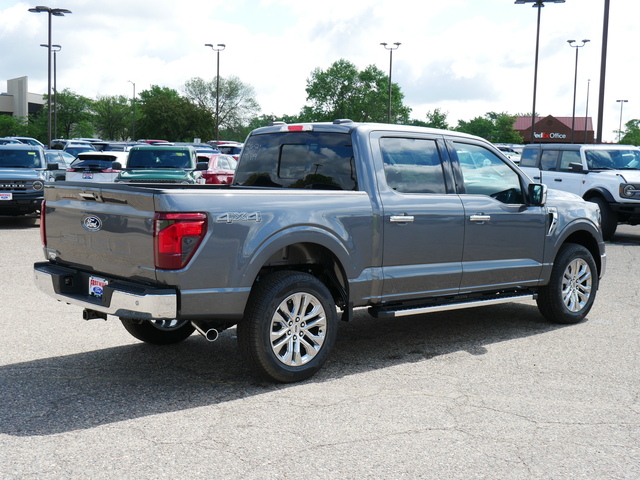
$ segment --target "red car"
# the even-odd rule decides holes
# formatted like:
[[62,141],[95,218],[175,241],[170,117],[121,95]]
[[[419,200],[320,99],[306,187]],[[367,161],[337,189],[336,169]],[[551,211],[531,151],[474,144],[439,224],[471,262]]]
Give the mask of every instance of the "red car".
[[198,156],[198,162],[208,162],[208,168],[202,172],[202,178],[204,178],[206,184],[231,184],[237,164],[237,162],[232,156],[223,154],[204,154],[200,153]]

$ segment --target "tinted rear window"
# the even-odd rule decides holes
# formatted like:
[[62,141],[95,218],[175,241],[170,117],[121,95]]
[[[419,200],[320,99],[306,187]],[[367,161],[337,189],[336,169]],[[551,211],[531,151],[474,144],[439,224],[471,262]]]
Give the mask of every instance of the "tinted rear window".
[[255,135],[249,138],[244,147],[239,168],[236,172],[234,184],[248,186],[263,186],[289,188],[357,190],[356,174],[350,135],[342,133],[298,132],[284,132],[271,134]]

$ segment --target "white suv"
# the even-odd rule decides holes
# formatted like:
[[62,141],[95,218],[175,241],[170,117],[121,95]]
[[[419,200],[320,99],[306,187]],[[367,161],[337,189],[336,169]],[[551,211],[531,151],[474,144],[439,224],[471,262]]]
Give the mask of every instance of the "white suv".
[[543,183],[550,188],[571,192],[579,195],[583,198],[598,204],[601,211],[603,236],[605,240],[611,239],[619,223],[634,225],[640,224],[640,151],[638,147],[623,145],[540,144],[531,144],[524,147],[519,167],[535,181]]

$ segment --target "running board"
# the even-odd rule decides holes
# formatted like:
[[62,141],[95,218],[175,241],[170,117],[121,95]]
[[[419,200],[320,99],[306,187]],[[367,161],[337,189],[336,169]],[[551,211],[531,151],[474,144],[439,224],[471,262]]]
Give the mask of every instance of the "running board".
[[389,307],[385,308],[379,308],[373,307],[369,308],[369,312],[373,317],[383,319],[428,313],[461,309],[485,306],[523,301],[528,300],[535,300],[536,294],[530,294],[505,296],[497,298],[493,298],[482,300],[476,300],[464,302],[452,303],[435,305],[410,308],[390,309]]

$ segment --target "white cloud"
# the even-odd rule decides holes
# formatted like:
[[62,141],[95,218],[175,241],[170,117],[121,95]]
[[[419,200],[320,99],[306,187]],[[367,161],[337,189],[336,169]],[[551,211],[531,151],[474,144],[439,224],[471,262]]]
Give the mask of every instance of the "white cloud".
[[[515,5],[513,0],[457,0],[417,3],[412,0],[353,0],[338,2],[311,2],[295,0],[185,0],[178,2],[167,0],[109,1],[66,0],[58,4],[74,13],[53,19],[53,43],[64,46],[58,56],[58,86],[95,99],[99,95],[132,95],[131,79],[139,92],[155,84],[180,90],[190,77],[215,77],[216,55],[204,43],[227,44],[220,56],[220,75],[234,75],[254,87],[264,113],[295,114],[304,106],[306,80],[315,68],[327,69],[336,60],[345,58],[361,69],[373,64],[387,73],[390,55],[378,44],[402,42],[393,57],[393,80],[401,86],[414,117],[423,119],[427,111],[439,108],[449,113],[449,124],[483,115],[488,111],[522,113],[531,111],[536,20],[537,10],[528,5]],[[590,83],[589,113],[595,118],[597,114],[604,1],[598,0],[568,0],[563,4],[549,4],[542,9],[537,112],[559,116],[571,116],[575,51],[565,43],[569,38],[592,40],[580,51],[577,112],[585,112],[587,79]],[[636,19],[634,0],[619,0],[611,4],[604,118],[604,140],[614,140],[620,112],[616,99],[627,98],[623,120],[640,117],[637,79],[640,52],[635,46]],[[28,75],[30,92],[46,92],[46,50],[38,45],[47,42],[47,15],[27,12],[35,3],[0,0],[0,81]]]

